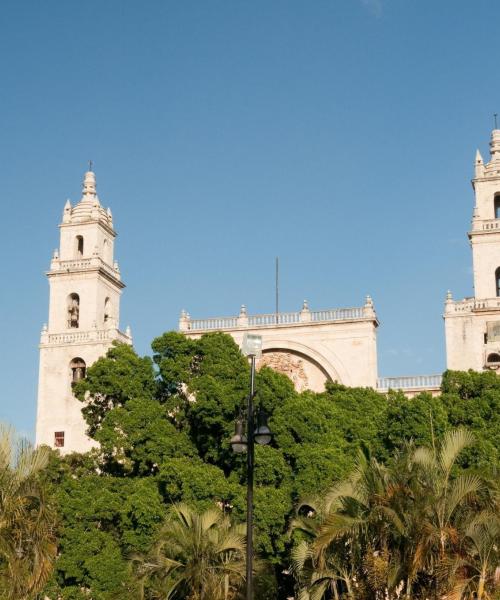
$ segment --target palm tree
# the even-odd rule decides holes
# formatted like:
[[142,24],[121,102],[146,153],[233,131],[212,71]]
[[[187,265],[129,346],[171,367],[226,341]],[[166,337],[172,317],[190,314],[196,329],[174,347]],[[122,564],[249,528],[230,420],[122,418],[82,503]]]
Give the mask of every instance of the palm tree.
[[47,464],[50,450],[45,447],[35,449],[25,441],[16,439],[12,431],[4,426],[0,426],[0,597],[7,599],[25,600],[33,597],[44,585],[50,575],[56,554],[55,529],[55,516],[46,495],[45,487],[40,478]]
[[[292,524],[292,528],[306,538],[294,550],[292,556],[292,571],[300,575],[303,598],[323,599],[327,593],[336,598],[341,594],[353,599],[362,596],[368,587],[378,596],[382,597],[387,589],[391,590],[398,585],[402,578],[399,548],[405,525],[396,509],[398,505],[397,497],[401,495],[399,484],[389,469],[365,452],[360,454],[355,468],[348,478],[332,488],[322,501],[307,501],[299,507],[299,511],[308,510],[309,516],[297,518]],[[308,582],[304,591],[304,579]]]
[[499,538],[497,505],[487,499],[493,495],[483,494],[487,483],[479,476],[465,472],[457,474],[457,459],[461,451],[473,442],[472,435],[461,429],[448,432],[438,447],[434,443],[431,448],[415,448],[411,443],[386,467],[365,453],[360,455],[355,469],[346,480],[333,487],[323,500],[304,503],[298,510],[309,509],[310,515],[296,519],[292,526],[302,540],[294,549],[292,563],[304,600],[320,600],[334,597],[359,598],[426,597],[464,598],[474,590],[475,597],[487,599],[489,591],[494,589],[498,563]]
[[233,525],[228,517],[215,507],[200,514],[185,504],[178,504],[173,507],[167,517],[156,542],[148,556],[134,558],[137,574],[142,583],[143,597],[165,600],[232,600],[244,579],[245,569],[245,540],[244,527],[240,525]]
[[455,477],[453,472],[456,467],[459,454],[467,447],[473,444],[474,438],[471,433],[463,429],[456,429],[446,433],[439,447],[420,447],[414,451],[412,461],[418,468],[416,472],[419,486],[418,538],[413,559],[415,572],[424,571],[435,578],[435,596],[441,591],[446,592],[448,585],[448,580],[440,581],[439,574],[443,572],[442,566],[455,558],[459,552],[467,519],[470,514],[469,507],[485,487],[485,482],[480,476],[465,472]]
[[500,590],[500,516],[496,513],[485,510],[470,518],[464,532],[462,551],[456,555],[449,565],[448,580],[453,583],[452,591],[446,596],[450,600],[459,600],[463,598],[473,598],[480,600],[493,598]]

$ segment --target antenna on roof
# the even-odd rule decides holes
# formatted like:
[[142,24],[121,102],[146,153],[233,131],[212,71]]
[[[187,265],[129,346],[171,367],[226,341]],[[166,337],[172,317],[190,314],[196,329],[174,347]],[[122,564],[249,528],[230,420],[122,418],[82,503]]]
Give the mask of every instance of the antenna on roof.
[[280,323],[279,322],[279,257],[276,257],[275,262],[275,316],[276,324]]

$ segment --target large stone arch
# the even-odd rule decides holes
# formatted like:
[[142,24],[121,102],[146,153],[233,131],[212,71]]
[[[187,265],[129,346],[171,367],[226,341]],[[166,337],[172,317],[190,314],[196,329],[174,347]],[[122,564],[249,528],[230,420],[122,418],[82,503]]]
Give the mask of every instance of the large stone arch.
[[266,364],[273,368],[288,375],[300,392],[307,387],[317,392],[322,391],[325,381],[337,381],[345,384],[349,378],[340,361],[336,360],[335,365],[317,350],[299,342],[277,338],[263,338],[263,357],[259,364]]

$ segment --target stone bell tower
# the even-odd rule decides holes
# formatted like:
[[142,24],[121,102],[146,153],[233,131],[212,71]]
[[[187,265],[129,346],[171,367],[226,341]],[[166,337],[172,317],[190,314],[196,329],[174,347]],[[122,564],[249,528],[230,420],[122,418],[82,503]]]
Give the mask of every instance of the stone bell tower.
[[492,131],[490,146],[490,161],[485,164],[479,151],[476,152],[474,177],[472,181],[475,197],[471,229],[468,235],[472,249],[474,292],[475,296],[454,302],[449,291],[445,304],[445,322],[447,357],[447,368],[459,370],[473,369],[479,371],[485,369],[500,369],[500,130],[496,129]]
[[101,205],[96,192],[95,174],[90,169],[84,176],[82,199],[73,208],[67,200],[60,226],[60,248],[54,252],[47,276],[50,288],[48,324],[43,327],[40,344],[40,363],[36,431],[36,443],[58,448],[63,452],[86,452],[95,443],[85,435],[86,426],[81,413],[82,404],[73,396],[72,387],[74,383],[85,376],[87,367],[104,355],[115,339],[127,343],[132,343],[129,329],[124,333],[119,331],[119,307],[121,291],[125,286],[121,279],[118,265],[114,258],[114,247],[115,233],[110,209],[105,210]]

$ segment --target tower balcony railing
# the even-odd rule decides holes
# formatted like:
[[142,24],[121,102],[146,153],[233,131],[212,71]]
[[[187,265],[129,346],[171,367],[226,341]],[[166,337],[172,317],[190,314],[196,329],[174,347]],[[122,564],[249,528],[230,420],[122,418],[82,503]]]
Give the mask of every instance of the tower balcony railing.
[[434,390],[440,388],[442,381],[442,375],[420,375],[416,376],[384,377],[377,380],[377,391],[385,392],[391,389],[396,390],[422,390],[430,389]]
[[219,317],[202,319],[192,319],[189,314],[183,311],[180,318],[179,327],[180,331],[187,331],[198,332],[220,330],[228,330],[240,328],[253,328],[296,325],[308,323],[323,323],[370,319],[376,321],[376,316],[371,299],[369,297],[366,304],[362,307],[342,308],[315,311],[311,311],[305,301],[302,310],[294,312],[287,312],[247,315],[244,305],[238,316]]
[[94,329],[87,331],[82,331],[78,330],[58,333],[49,333],[44,329],[42,331],[40,343],[43,345],[56,345],[79,344],[117,340],[124,343],[131,343],[131,338],[128,334],[114,328],[100,330]]
[[445,308],[445,312],[454,314],[467,313],[477,311],[496,309],[500,309],[500,297],[496,297],[492,298],[481,299],[471,298],[467,298],[463,300],[455,301],[451,300],[446,302]]
[[50,267],[50,272],[61,271],[71,272],[74,271],[80,271],[90,269],[104,268],[106,270],[116,278],[120,280],[120,272],[116,261],[113,266],[107,263],[99,256],[94,256],[87,258],[80,258],[68,260],[61,260],[56,257],[52,259]]

